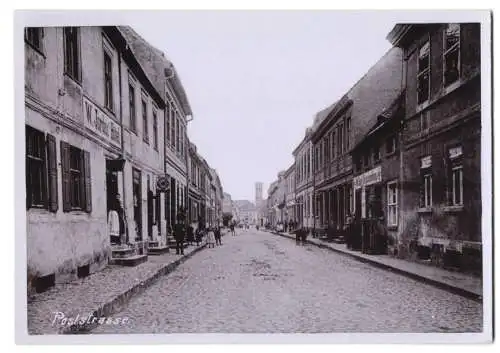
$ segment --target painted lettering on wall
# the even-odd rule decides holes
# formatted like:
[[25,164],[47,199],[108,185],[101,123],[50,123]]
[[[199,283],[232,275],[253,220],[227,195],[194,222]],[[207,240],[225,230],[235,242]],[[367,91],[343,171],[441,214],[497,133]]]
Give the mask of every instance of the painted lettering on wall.
[[380,182],[381,182],[381,168],[380,166],[378,167],[370,170],[361,175],[360,175],[353,179],[353,183],[354,189],[358,189],[364,187],[362,186],[366,186]]
[[120,146],[121,136],[121,132],[119,124],[117,123],[94,104],[90,101],[84,97],[85,120],[84,121],[86,127],[101,137],[105,138],[105,141],[117,146]]

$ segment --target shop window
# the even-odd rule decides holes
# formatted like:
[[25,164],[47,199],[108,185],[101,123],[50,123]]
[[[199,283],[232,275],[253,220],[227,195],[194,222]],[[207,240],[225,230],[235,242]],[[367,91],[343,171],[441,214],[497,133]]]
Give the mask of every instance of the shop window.
[[81,79],[80,72],[81,67],[79,51],[79,31],[78,27],[64,27],[64,63],[65,73],[75,80],[79,82]]
[[112,111],[113,111],[113,97],[112,74],[112,61],[111,57],[105,49],[104,54],[104,79],[105,107]]
[[445,87],[455,82],[459,79],[460,73],[460,25],[456,23],[446,25],[444,33],[444,52],[443,56],[444,74],[444,85]]
[[429,97],[430,87],[430,44],[428,40],[420,47],[418,55],[417,83],[417,103],[421,104],[428,101]]
[[90,213],[92,208],[91,197],[91,185],[90,162],[90,156],[89,152],[85,151],[61,141],[61,159],[63,182],[63,211],[67,212],[75,210],[82,210]]
[[44,29],[41,27],[29,27],[25,28],[25,41],[29,44],[35,49],[41,53],[43,53],[43,43]]
[[58,207],[57,194],[57,173],[56,150],[56,144],[54,136],[47,134],[47,137],[43,132],[26,125],[26,203],[27,209],[34,208],[41,208],[56,212]]
[[398,222],[398,197],[397,182],[391,182],[387,184],[387,224],[390,226],[397,226]]

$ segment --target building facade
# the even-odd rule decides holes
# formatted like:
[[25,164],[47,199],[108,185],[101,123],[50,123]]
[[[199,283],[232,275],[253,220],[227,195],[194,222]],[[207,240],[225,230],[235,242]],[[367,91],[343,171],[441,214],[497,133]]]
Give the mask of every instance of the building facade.
[[352,159],[350,153],[353,146],[364,137],[379,115],[392,104],[401,92],[402,75],[401,71],[402,63],[402,51],[398,48],[392,48],[337,102],[320,113],[323,116],[311,136],[314,152],[313,168],[314,172],[315,212],[316,217],[314,227],[324,232],[327,228],[340,232],[343,228],[346,220],[346,215],[352,213],[354,204]]
[[[365,136],[351,151],[353,163],[353,185],[354,197],[353,212],[355,221],[360,225],[367,220],[382,220],[386,227],[389,237],[387,247],[383,244],[376,244],[372,242],[372,247],[368,250],[369,239],[372,235],[369,231],[369,227],[357,227],[355,236],[364,237],[366,245],[365,250],[384,253],[389,249],[393,253],[400,229],[398,220],[401,195],[399,191],[400,175],[403,166],[401,156],[401,130],[404,114],[404,93],[402,93],[387,110],[380,114],[377,121],[371,128]],[[359,248],[362,244],[360,238],[357,243]]]
[[295,184],[295,164],[293,164],[285,171],[284,178],[285,199],[284,216],[284,222],[288,223],[292,222],[296,222],[295,205],[296,207]]
[[410,256],[415,252],[419,258],[430,259],[436,263],[476,270],[481,268],[481,112],[480,41],[480,23],[437,23],[424,25],[397,24],[387,37],[393,45],[403,49],[405,59],[403,69],[404,85],[406,89],[406,107],[402,139],[404,166],[402,173],[399,250],[401,256]]
[[312,143],[310,139],[312,132],[312,128],[307,128],[303,139],[293,152],[293,155],[295,159],[295,193],[296,201],[295,212],[298,225],[307,229],[312,229],[314,223],[313,204],[314,187],[313,184],[313,166],[312,168],[313,154]]
[[[124,35],[118,27],[54,27],[50,28],[27,28],[25,32],[25,88],[27,241],[29,278],[33,279],[32,286],[39,291],[56,283],[69,281],[77,277],[82,277],[103,268],[111,258],[111,240],[108,232],[107,219],[108,211],[120,204],[124,211],[125,227],[123,242],[133,243],[144,250],[144,243],[162,236],[158,231],[158,221],[164,211],[158,201],[162,195],[155,190],[156,179],[163,174],[163,140],[161,132],[163,128],[165,102],[132,52]],[[128,89],[131,83],[135,89],[132,93]]]

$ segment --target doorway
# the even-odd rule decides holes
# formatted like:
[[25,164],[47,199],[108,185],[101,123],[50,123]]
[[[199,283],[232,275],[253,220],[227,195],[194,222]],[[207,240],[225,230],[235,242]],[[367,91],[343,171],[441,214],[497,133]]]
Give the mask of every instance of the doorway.
[[[118,189],[118,172],[113,168],[111,160],[106,160],[106,192],[107,216],[111,210],[118,211],[119,206],[118,203],[117,196],[119,192]],[[115,244],[120,243],[120,239],[118,234],[113,235],[109,233],[110,239],[110,243]]]
[[141,179],[141,174],[140,170],[133,168],[133,192],[134,212],[134,216],[136,236],[136,241],[142,240],[142,201],[141,184],[142,186]]

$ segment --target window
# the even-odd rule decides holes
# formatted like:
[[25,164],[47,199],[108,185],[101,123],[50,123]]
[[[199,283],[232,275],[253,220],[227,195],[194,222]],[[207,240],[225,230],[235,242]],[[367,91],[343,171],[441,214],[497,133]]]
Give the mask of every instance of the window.
[[147,103],[143,98],[142,100],[142,110],[143,130],[143,138],[144,142],[149,143],[148,120],[147,122]]
[[432,175],[430,174],[424,174],[423,177],[423,188],[424,186],[423,195],[423,202],[422,207],[426,208],[432,206]]
[[453,205],[462,205],[463,203],[463,170],[462,166],[457,166],[459,167],[454,167],[452,170],[452,192],[453,200],[452,198]]
[[346,121],[346,148],[348,149],[350,148],[350,144],[351,126],[351,117],[348,117]]
[[448,199],[451,204],[455,206],[463,205],[463,155],[462,146],[456,146],[448,150],[449,164],[448,164],[450,169],[448,169],[450,174],[448,174],[451,178],[451,187],[448,188],[448,192],[452,194],[450,196]]
[[26,203],[27,209],[34,208],[42,208],[50,210],[52,212],[56,212],[58,208],[58,194],[56,148],[55,137],[49,134],[45,137],[44,133],[29,126],[26,126]]
[[154,108],[153,110],[153,145],[154,149],[158,151],[158,125],[157,116],[157,112]]
[[380,162],[381,157],[380,156],[380,148],[377,144],[373,149],[373,159],[375,163]]
[[421,176],[422,180],[421,185],[421,207],[428,208],[432,206],[432,160],[430,155],[425,157],[421,158]]
[[34,48],[40,52],[43,52],[43,41],[42,43],[44,33],[43,28],[39,27],[29,27],[25,28],[25,41],[31,45]]
[[175,111],[174,111],[172,106],[171,105],[170,116],[170,123],[171,131],[170,135],[171,139],[171,144],[174,148],[175,146],[176,137],[175,132]]
[[135,93],[135,89],[133,85],[129,83],[129,101],[130,129],[134,132],[136,132],[136,114]]
[[397,143],[396,136],[392,136],[388,138],[386,142],[386,152],[387,154],[391,154],[395,152],[397,147]]
[[89,152],[85,151],[61,141],[61,159],[63,182],[63,211],[67,212],[75,210],[84,210],[91,213],[91,185],[90,162],[90,157]]
[[427,42],[420,47],[418,57],[417,83],[417,103],[421,104],[425,102],[429,99],[430,83],[430,77],[429,79],[430,71],[430,44],[428,40]]
[[105,103],[105,107],[113,111],[113,97],[112,76],[112,60],[110,55],[105,51],[104,52],[104,83]]
[[444,85],[445,87],[458,80],[460,75],[460,24],[453,23],[455,24],[448,24],[444,32],[444,57],[443,61],[444,67]]
[[424,131],[428,130],[429,129],[430,121],[430,113],[431,112],[427,111],[421,114],[421,130]]
[[45,137],[43,133],[28,126],[26,126],[26,174],[27,202],[28,208],[32,207],[37,208],[45,208],[47,201],[47,195],[46,164]]
[[179,153],[180,151],[180,130],[179,121],[178,112],[176,112],[175,127],[176,145],[176,152]]
[[335,136],[335,131],[333,131],[332,134],[332,139],[331,143],[332,141],[331,148],[332,152],[331,153],[333,158],[337,157],[336,156],[335,145],[335,140],[336,134]]
[[165,138],[167,143],[171,144],[170,143],[170,115],[171,107],[169,102],[167,102],[166,107],[165,118],[166,126],[165,130],[166,134]]
[[341,156],[344,150],[344,141],[343,130],[343,126],[342,124],[338,126],[338,156]]
[[366,153],[364,153],[363,158],[363,165],[365,169],[368,168],[370,163],[369,164],[370,156],[368,152]]
[[387,184],[387,215],[388,213],[387,222],[388,226],[397,226],[398,222],[398,205],[397,186],[397,182],[391,182]]
[[79,50],[78,31],[78,27],[64,27],[64,63],[65,73],[75,80],[79,82],[80,80],[80,63]]

